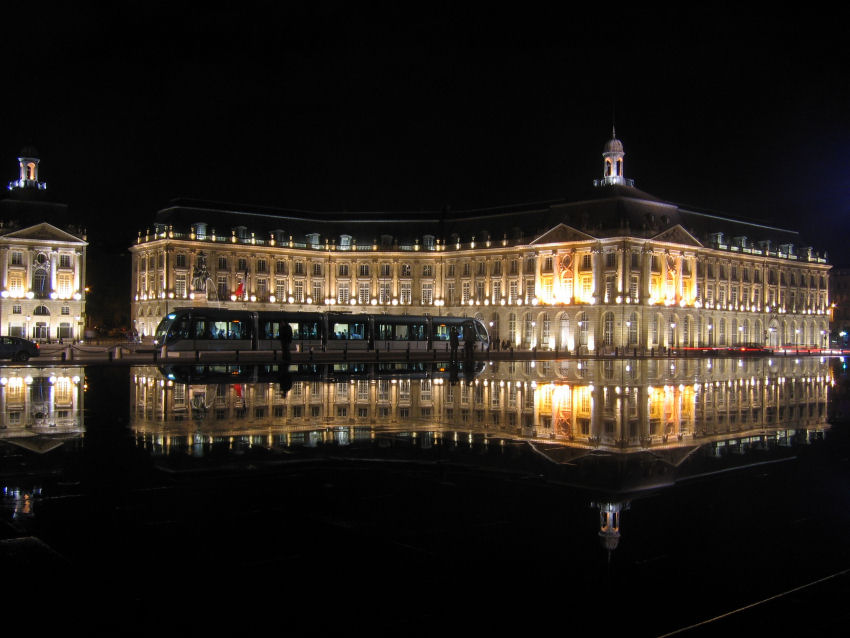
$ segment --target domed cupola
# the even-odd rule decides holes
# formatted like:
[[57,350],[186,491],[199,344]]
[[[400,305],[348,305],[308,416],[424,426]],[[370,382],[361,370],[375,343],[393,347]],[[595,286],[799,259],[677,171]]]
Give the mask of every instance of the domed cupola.
[[22,149],[18,158],[19,166],[19,179],[9,183],[8,190],[21,189],[30,189],[45,190],[47,187],[46,182],[40,182],[38,179],[38,172],[39,160],[37,150],[31,146],[27,146]]
[[603,179],[594,181],[594,186],[622,185],[633,186],[635,181],[624,178],[624,148],[622,142],[617,138],[615,129],[612,126],[612,138],[605,144],[602,155],[603,157]]

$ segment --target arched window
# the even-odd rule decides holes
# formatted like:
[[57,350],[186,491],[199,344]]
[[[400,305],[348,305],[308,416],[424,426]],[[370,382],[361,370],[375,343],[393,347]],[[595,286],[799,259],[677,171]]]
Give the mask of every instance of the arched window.
[[628,344],[631,346],[637,345],[638,341],[638,316],[636,312],[632,312],[629,317],[628,322]]
[[550,343],[551,337],[551,324],[550,315],[547,313],[543,313],[541,317],[542,326],[541,337],[541,346],[545,348],[551,348],[552,344]]
[[48,284],[48,275],[45,269],[37,268],[33,271],[32,290],[36,298],[45,298],[49,295]]
[[33,314],[39,316],[49,316],[50,312],[48,308],[44,305],[40,305],[34,309]]
[[561,348],[565,349],[569,349],[570,325],[570,319],[566,314],[562,314],[560,320],[560,344]]
[[603,344],[606,346],[612,346],[614,341],[614,316],[613,312],[607,312],[603,315],[602,324],[602,330]]
[[588,322],[586,313],[583,311],[577,315],[578,337],[578,345],[583,346],[587,346],[588,342]]

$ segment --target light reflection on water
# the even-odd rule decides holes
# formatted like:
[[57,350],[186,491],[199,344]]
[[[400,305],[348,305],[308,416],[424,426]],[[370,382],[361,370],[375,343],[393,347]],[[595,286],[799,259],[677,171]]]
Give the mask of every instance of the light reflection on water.
[[828,362],[817,358],[791,359],[731,359],[550,361],[483,364],[474,370],[454,371],[440,364],[253,365],[150,366],[133,368],[131,380],[131,426],[141,443],[163,453],[180,446],[202,455],[204,447],[226,440],[230,445],[311,446],[332,444],[341,446],[386,435],[429,433],[422,441],[455,433],[572,448],[627,453],[711,444],[715,449],[774,441],[783,446],[800,431],[816,433],[826,430],[828,391],[833,381]]
[[[165,466],[177,458],[231,457],[262,449],[291,459],[314,452],[388,458],[469,464],[520,472],[539,472],[528,459],[543,460],[548,479],[582,488],[593,494],[591,505],[598,510],[600,543],[610,554],[619,544],[622,512],[628,511],[634,498],[685,480],[792,458],[796,447],[820,439],[828,428],[827,407],[833,377],[828,362],[817,359],[603,360],[507,363],[480,365],[474,370],[454,370],[442,364],[251,365],[152,366],[135,368],[131,375],[132,427],[137,443]],[[525,457],[504,452],[522,447]]]
[[[323,366],[211,365],[180,367],[5,368],[0,384],[3,425],[0,436],[0,532],[38,537],[60,553],[98,566],[106,584],[125,574],[140,600],[151,602],[160,594],[162,565],[184,565],[179,582],[197,572],[194,587],[221,583],[221,569],[236,583],[249,563],[264,571],[286,565],[298,588],[305,575],[339,572],[339,557],[305,548],[334,545],[354,548],[344,556],[365,571],[448,557],[453,563],[478,556],[498,571],[505,561],[528,561],[530,579],[540,579],[538,558],[545,554],[553,592],[562,592],[568,573],[576,600],[586,605],[602,583],[618,605],[627,604],[654,632],[705,617],[706,602],[723,595],[725,610],[758,599],[777,578],[749,579],[749,574],[772,569],[780,555],[787,588],[799,584],[792,576],[813,580],[840,559],[848,516],[838,505],[847,446],[842,424],[829,425],[838,389],[829,362],[814,358],[729,358],[722,359],[586,360],[484,364],[469,368],[430,364],[364,364]],[[677,601],[682,622],[640,614],[655,594],[684,574],[694,594]],[[748,558],[715,570],[715,559],[741,551]],[[740,595],[726,586],[728,578],[753,588]],[[223,562],[221,547],[253,549],[229,553]],[[793,556],[785,551],[789,539],[796,541]]]

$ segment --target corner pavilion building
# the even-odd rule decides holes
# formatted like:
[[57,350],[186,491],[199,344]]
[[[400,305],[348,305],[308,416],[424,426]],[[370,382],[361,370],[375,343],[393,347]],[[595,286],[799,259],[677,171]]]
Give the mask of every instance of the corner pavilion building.
[[805,244],[798,231],[691,209],[661,200],[638,189],[625,176],[623,143],[613,135],[603,150],[603,174],[586,198],[488,209],[428,214],[324,213],[240,207],[178,200],[157,213],[153,227],[141,233],[132,248],[131,315],[138,333],[149,337],[164,314],[177,307],[208,307],[256,310],[338,311],[473,316],[488,324],[491,339],[520,348],[554,349],[582,354],[608,354],[623,348],[642,352],[674,347],[718,347],[745,344],[815,348],[828,346],[828,265],[826,257]]

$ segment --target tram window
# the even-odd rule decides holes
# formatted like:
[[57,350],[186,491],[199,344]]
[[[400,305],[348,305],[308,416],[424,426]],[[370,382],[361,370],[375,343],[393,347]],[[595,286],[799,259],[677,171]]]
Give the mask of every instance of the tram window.
[[182,317],[179,321],[174,323],[169,330],[169,337],[173,338],[177,337],[185,339],[189,338],[190,332],[189,317]]
[[302,322],[289,323],[292,329],[294,340],[312,340],[319,339],[319,327],[317,322],[313,321],[306,321]]
[[426,328],[425,324],[412,324],[406,327],[408,332],[408,336],[406,338],[412,341],[422,341],[427,340],[426,332]]
[[268,321],[269,322],[265,322],[263,329],[264,339],[278,339],[280,334],[280,323]]
[[377,339],[382,340],[393,340],[393,330],[394,326],[392,324],[376,323],[376,329]]
[[227,321],[214,321],[204,318],[195,318],[192,323],[191,338],[198,340],[205,339],[251,339],[249,326],[239,320]]
[[366,324],[353,322],[354,323],[334,323],[331,333],[328,337],[332,339],[345,340],[349,339],[354,340],[361,340],[365,338],[366,332]]
[[409,332],[409,326],[405,325],[398,325],[394,327],[396,328],[395,335],[396,340],[401,340],[405,341],[410,339]]
[[436,324],[434,327],[434,339],[442,341],[448,341],[450,333],[449,326],[445,324]]

